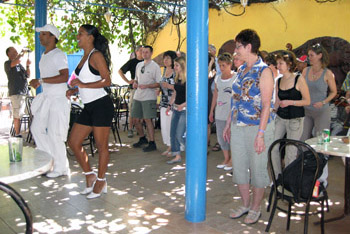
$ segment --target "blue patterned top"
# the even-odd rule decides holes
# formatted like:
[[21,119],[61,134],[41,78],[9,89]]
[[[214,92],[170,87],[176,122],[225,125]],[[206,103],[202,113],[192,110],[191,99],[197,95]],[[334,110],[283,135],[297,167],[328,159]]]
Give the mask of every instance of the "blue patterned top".
[[[260,125],[260,117],[262,108],[260,88],[259,87],[259,81],[262,73],[264,69],[268,67],[262,60],[259,56],[257,61],[249,71],[243,76],[243,72],[247,65],[246,63],[241,66],[237,74],[237,80],[233,83],[232,88],[231,113],[232,121],[239,126],[245,126]],[[271,112],[268,122],[269,122],[273,119],[273,115]],[[271,99],[271,110],[273,107],[273,102]]]

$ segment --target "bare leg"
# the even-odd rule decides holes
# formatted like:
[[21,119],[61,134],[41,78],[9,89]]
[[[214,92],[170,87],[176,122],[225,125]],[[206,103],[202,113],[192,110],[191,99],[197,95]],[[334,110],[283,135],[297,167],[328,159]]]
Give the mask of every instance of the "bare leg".
[[13,120],[15,133],[17,135],[21,134],[20,133],[20,119],[18,118],[14,118]]
[[[263,188],[256,188],[254,187],[252,188],[253,192],[253,199],[252,204],[250,208],[252,210],[259,212],[260,210],[261,203],[263,198],[265,189]],[[249,223],[253,222],[255,220],[248,219],[248,217],[246,217],[244,221],[244,222]]]
[[[85,138],[89,135],[92,130],[92,127],[75,123],[70,133],[68,141],[68,144],[74,153],[78,162],[82,168],[84,172],[88,172],[92,171],[88,160],[88,156],[85,150],[82,145]],[[96,178],[95,175],[91,174],[90,175],[86,175],[86,185],[87,187],[91,187],[93,183]]]
[[144,133],[141,120],[140,119],[136,119],[135,117],[134,122],[135,126],[137,131],[139,135],[139,137],[143,137],[145,136]]
[[223,164],[230,166],[232,166],[232,164],[230,154],[228,150],[222,150],[222,151],[224,155],[224,160]]
[[254,187],[252,188],[253,192],[253,199],[251,207],[251,209],[255,211],[259,211],[260,209],[261,202],[264,196],[264,194],[265,188],[256,188]]
[[250,205],[250,195],[249,191],[250,185],[248,184],[239,184],[238,186],[239,192],[242,198],[242,202],[244,207],[249,207]]
[[209,123],[207,127],[207,145],[209,146],[210,145],[210,141],[211,129],[211,123]]
[[128,119],[129,123],[129,130],[132,130],[134,123],[134,118],[132,118],[129,114],[129,121]]
[[[108,141],[109,137],[110,127],[93,127],[93,132],[96,143],[96,146],[98,150],[99,154],[98,176],[98,178],[102,178],[101,179],[105,178],[105,173],[106,173],[109,160]],[[102,190],[106,182],[104,181],[99,181],[97,180],[94,187],[93,192],[96,193],[100,193]]]
[[144,119],[144,120],[146,123],[148,133],[149,141],[154,141],[154,128],[153,124],[152,119]]

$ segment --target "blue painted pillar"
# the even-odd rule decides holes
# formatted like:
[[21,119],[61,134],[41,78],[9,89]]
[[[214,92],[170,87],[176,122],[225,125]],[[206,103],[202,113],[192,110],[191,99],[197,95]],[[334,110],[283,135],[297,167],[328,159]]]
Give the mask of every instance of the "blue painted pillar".
[[207,168],[207,138],[208,80],[208,0],[188,0],[187,3],[187,91],[187,116],[186,161],[186,202],[185,219],[191,222],[201,222],[205,220],[206,214],[206,190]]
[[[46,25],[47,19],[47,0],[35,0],[35,28],[40,27]],[[39,61],[40,61],[41,55],[44,51],[44,47],[40,45],[39,34],[38,32],[35,32],[35,65],[36,79],[40,78]],[[41,86],[36,90],[38,95],[42,90]]]

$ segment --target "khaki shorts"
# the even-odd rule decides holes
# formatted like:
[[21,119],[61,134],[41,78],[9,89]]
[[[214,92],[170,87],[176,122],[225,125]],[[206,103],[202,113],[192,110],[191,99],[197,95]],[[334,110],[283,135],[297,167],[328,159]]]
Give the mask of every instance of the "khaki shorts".
[[131,112],[131,116],[132,118],[143,119],[152,119],[157,117],[157,111],[156,100],[149,100],[143,101],[133,100],[133,102]]
[[26,96],[22,95],[11,95],[10,98],[13,111],[13,117],[17,119],[21,118],[25,113],[25,100]]
[[270,180],[268,172],[268,150],[270,146],[274,140],[274,123],[267,124],[264,135],[265,151],[258,155],[255,151],[254,144],[255,138],[258,132],[259,127],[258,125],[252,126],[238,126],[232,123],[231,124],[231,139],[230,143],[232,155],[232,159],[233,171],[235,180],[234,182],[238,184],[250,184],[257,188],[264,188],[270,184]]
[[132,105],[135,92],[136,89],[130,89],[129,100],[128,107],[131,112],[132,109]]

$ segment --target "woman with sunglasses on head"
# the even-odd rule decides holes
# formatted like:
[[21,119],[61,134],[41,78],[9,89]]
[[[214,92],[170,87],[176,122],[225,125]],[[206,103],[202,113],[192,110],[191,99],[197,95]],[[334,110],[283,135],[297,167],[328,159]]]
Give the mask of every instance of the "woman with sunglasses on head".
[[[276,102],[274,108],[278,112],[275,121],[275,140],[282,139],[286,133],[288,139],[300,140],[300,138],[303,132],[304,117],[305,115],[303,107],[310,104],[310,96],[307,84],[303,76],[298,74],[294,74],[293,72],[297,64],[295,54],[290,51],[284,51],[276,55],[277,68],[282,77],[277,81],[276,88]],[[274,147],[272,153],[272,163],[273,161],[276,176],[281,173],[280,160],[278,150],[279,152],[279,147]],[[287,146],[285,156],[285,166],[289,165],[292,161],[296,159],[297,152],[295,147],[291,146]]]
[[[71,81],[71,86],[76,88],[68,90],[66,94],[67,98],[79,91],[84,107],[76,122],[73,126],[69,138],[68,143],[75,155],[86,177],[86,187],[80,194],[87,195],[88,199],[100,197],[102,192],[107,193],[107,184],[105,176],[109,160],[108,143],[110,128],[113,116],[113,103],[104,88],[110,86],[111,82],[110,73],[111,62],[108,41],[105,37],[100,34],[97,28],[91,25],[82,25],[79,29],[77,37],[78,42],[78,46],[84,50],[84,55],[75,70],[77,78]],[[94,136],[99,155],[98,175],[93,171],[89,163],[87,154],[82,145],[83,141],[92,131]]]
[[[336,84],[334,75],[331,70],[327,69],[327,66],[329,62],[329,58],[328,53],[321,44],[317,43],[308,49],[308,55],[311,66],[305,68],[302,73],[306,80],[309,89],[311,100],[311,104],[305,107],[305,114],[303,134],[300,140],[304,141],[312,137],[312,133],[316,133],[325,129],[330,129],[330,125],[331,119],[329,102],[336,96],[337,92]],[[324,182],[323,186],[327,185],[326,179],[328,176],[328,168],[326,164],[324,172],[319,179],[320,182]]]
[[[307,67],[303,70],[302,74],[305,78],[309,88],[311,100],[311,104],[305,107],[305,114],[304,129],[302,137],[302,141],[311,138],[313,127],[315,133],[324,129],[330,129],[330,111],[329,102],[335,97],[337,93],[336,84],[335,80],[334,75],[331,70],[327,69],[327,66],[329,62],[329,57],[327,51],[318,43],[308,49],[308,55],[311,66]],[[329,89],[329,93],[327,94],[328,89]]]
[[[265,187],[269,185],[270,181],[267,166],[267,149],[273,141],[274,130],[273,116],[270,112],[273,106],[272,97],[274,86],[274,79],[271,71],[268,67],[257,54],[260,46],[260,39],[258,35],[254,30],[247,29],[240,32],[236,37],[236,47],[235,52],[238,58],[244,62],[237,72],[237,80],[232,84],[231,112],[228,117],[224,131],[224,140],[230,141],[234,179],[238,185],[238,189],[242,199],[242,204],[231,211],[230,218],[236,219],[248,214],[244,219],[244,223],[248,224],[252,224],[256,223],[261,215],[261,205],[264,195]],[[253,195],[250,200],[250,190],[251,186]]]

